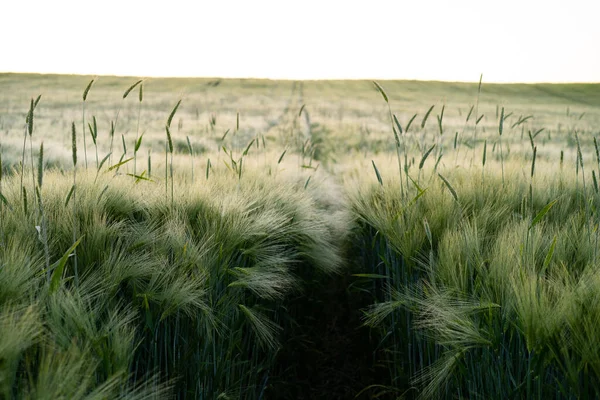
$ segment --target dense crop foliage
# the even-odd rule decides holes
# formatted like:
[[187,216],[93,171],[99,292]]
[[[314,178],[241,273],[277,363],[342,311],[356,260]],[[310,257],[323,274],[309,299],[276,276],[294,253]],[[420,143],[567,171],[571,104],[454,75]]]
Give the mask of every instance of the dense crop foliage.
[[[7,180],[6,199],[16,206],[4,215],[3,228],[6,233],[0,253],[0,287],[2,310],[2,382],[3,396],[42,391],[49,397],[87,398],[90,389],[105,385],[106,393],[128,397],[138,381],[159,389],[166,378],[177,394],[200,398],[215,398],[221,395],[245,398],[259,397],[266,385],[283,327],[285,298],[302,288],[297,276],[336,271],[340,265],[336,244],[338,238],[325,206],[289,183],[248,179],[243,184],[233,179],[211,180],[190,193],[188,186],[176,187],[177,198],[172,202],[154,194],[152,189],[121,178],[93,181],[93,176],[84,176],[77,185],[77,214],[64,204],[71,183],[57,175],[50,176],[42,192],[48,228],[46,233],[51,263],[72,252],[72,225],[77,225],[76,252],[65,265],[53,264],[45,268],[44,238],[34,229],[42,215],[15,205],[20,204],[17,180]],[[77,256],[79,281],[75,280],[74,260]],[[152,374],[160,372],[162,376],[154,383]],[[69,363],[56,371],[56,364]]]
[[[597,194],[584,194],[571,185],[549,178],[539,182],[530,202],[529,186],[512,173],[508,175],[506,185],[497,175],[484,184],[467,173],[452,175],[457,202],[444,183],[433,181],[420,198],[408,206],[400,199],[398,186],[370,188],[357,193],[353,204],[358,226],[356,245],[363,254],[365,272],[379,274],[371,289],[378,301],[365,312],[365,322],[381,330],[381,345],[389,350],[384,358],[389,361],[392,387],[414,387],[416,394],[429,398],[471,397],[474,393],[484,398],[574,398],[597,397],[600,392],[596,353],[598,305],[598,276]],[[592,215],[586,213],[586,203],[594,208]]]

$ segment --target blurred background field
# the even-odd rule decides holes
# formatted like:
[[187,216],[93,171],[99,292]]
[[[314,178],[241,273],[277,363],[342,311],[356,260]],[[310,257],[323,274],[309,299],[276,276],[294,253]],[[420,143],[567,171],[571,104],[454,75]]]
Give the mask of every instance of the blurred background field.
[[[236,117],[239,112],[239,130],[228,146],[243,148],[255,137],[264,136],[269,150],[278,151],[287,147],[300,148],[307,139],[311,140],[321,161],[342,165],[357,158],[395,151],[387,106],[370,81],[283,81],[232,79],[153,78],[143,82],[144,94],[140,116],[139,134],[145,133],[141,153],[160,152],[164,143],[164,123],[174,104],[183,98],[173,127],[175,147],[184,153],[187,146],[185,137],[189,136],[197,154],[219,150],[224,132],[236,129]],[[410,81],[381,82],[389,97],[391,109],[404,129],[416,113],[406,138],[410,149],[422,152],[432,144],[441,141],[440,147],[454,148],[455,137],[463,159],[467,149],[477,146],[487,138],[492,146],[498,139],[498,124],[501,108],[505,107],[505,144],[515,157],[525,158],[529,130],[541,144],[539,158],[546,159],[563,151],[572,154],[575,147],[574,130],[578,131],[587,146],[592,135],[598,135],[600,92],[597,84],[483,84],[478,103],[478,84]],[[0,130],[6,163],[17,162],[22,137],[23,117],[27,112],[30,98],[42,94],[42,100],[36,114],[36,129],[39,133],[34,139],[34,148],[44,139],[49,161],[64,162],[69,156],[71,122],[80,120],[76,125],[80,130],[82,91],[93,77],[78,76],[2,74],[0,78],[1,102]],[[136,136],[139,105],[136,92],[122,100],[123,92],[137,80],[132,78],[100,77],[94,84],[86,103],[86,115],[97,117],[101,152],[108,152],[110,123],[117,120],[115,143],[120,143],[122,134],[127,144],[133,145]],[[423,119],[430,106],[434,106],[423,129]],[[442,136],[436,119],[442,117]],[[528,118],[513,128],[520,118]],[[473,135],[477,118],[477,134]],[[471,106],[477,106],[477,116]]]

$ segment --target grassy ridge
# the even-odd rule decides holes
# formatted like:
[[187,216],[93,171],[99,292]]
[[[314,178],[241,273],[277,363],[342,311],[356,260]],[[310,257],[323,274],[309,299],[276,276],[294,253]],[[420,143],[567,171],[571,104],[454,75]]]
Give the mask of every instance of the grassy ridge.
[[377,295],[376,303],[366,311],[366,323],[381,330],[381,346],[390,349],[386,356],[393,384],[387,391],[406,390],[409,397],[442,398],[480,396],[484,398],[595,398],[600,390],[596,356],[598,304],[596,282],[599,276],[597,242],[597,210],[587,214],[585,203],[598,204],[598,194],[584,196],[570,181],[567,185],[549,177],[539,183],[530,203],[528,185],[513,173],[504,187],[499,176],[489,177],[485,184],[466,172],[448,175],[459,200],[455,200],[443,182],[434,181],[427,185],[426,193],[408,207],[400,200],[398,187],[372,187],[358,192],[353,203],[353,211],[357,219],[356,247],[362,249],[363,272],[380,274],[368,288]]
[[41,216],[20,206],[18,179],[4,181],[7,202],[15,206],[1,220],[6,234],[0,252],[1,332],[2,375],[1,388],[4,398],[30,393],[32,397],[92,398],[99,389],[97,397],[128,397],[140,387],[160,398],[163,387],[172,386],[177,395],[195,398],[259,398],[264,390],[288,316],[284,311],[286,297],[303,288],[296,276],[335,272],[341,265],[336,243],[338,235],[323,206],[299,188],[287,183],[249,179],[241,183],[231,178],[213,179],[199,187],[179,186],[173,206],[150,185],[136,184],[130,179],[111,179],[93,182],[93,175],[83,177],[78,184],[78,210],[75,218],[65,203],[70,183],[56,173],[47,175],[43,191],[50,241],[50,261],[58,260],[72,244],[72,225],[78,225],[77,259],[81,283],[75,285],[71,257],[56,289],[46,278],[42,242],[34,227]]

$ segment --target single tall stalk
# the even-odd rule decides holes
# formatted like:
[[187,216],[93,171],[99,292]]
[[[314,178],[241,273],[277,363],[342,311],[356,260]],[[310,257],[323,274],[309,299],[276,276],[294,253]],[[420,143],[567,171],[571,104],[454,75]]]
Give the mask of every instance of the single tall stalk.
[[85,167],[87,171],[88,164],[87,161],[87,154],[86,137],[85,133],[86,129],[85,120],[85,106],[87,98],[88,95],[94,81],[94,79],[92,79],[84,90],[82,98],[83,98],[82,107],[82,132],[83,136]]
[[26,194],[23,181],[24,181],[24,170],[26,150],[26,143],[28,132],[33,132],[33,116],[34,110],[41,98],[41,95],[39,95],[35,101],[32,99],[30,104],[30,108],[26,117],[26,121],[24,129],[24,136],[22,153],[21,168],[20,182],[21,190],[21,200],[25,202],[24,197]]
[[487,140],[485,140],[484,143],[484,145],[482,157],[482,185],[484,192],[485,190],[485,168],[487,153]]
[[168,180],[169,176],[168,171],[168,154],[169,150],[172,146],[172,142],[169,127],[167,126],[165,127],[166,131],[165,152],[165,200],[168,200]]
[[134,150],[134,175],[137,175],[137,171],[136,167],[137,161],[137,153],[139,148],[139,144],[141,144],[141,142],[139,142],[139,130],[141,114],[143,97],[143,84],[139,84],[139,93],[138,100],[139,98],[138,113],[136,132],[136,138]]
[[475,144],[477,128],[479,121],[480,123],[480,118],[478,112],[478,108],[481,90],[482,82],[482,74],[480,74],[480,78],[478,86],[478,90],[477,95],[475,109],[475,124],[473,134],[472,147],[473,145],[473,154],[471,162],[471,166],[473,163],[473,161],[475,157]]
[[396,153],[398,162],[399,174],[400,185],[401,191],[401,197],[404,197],[403,179],[402,175],[403,173],[401,162],[400,147],[400,142],[398,134],[394,125],[394,120],[390,105],[389,100],[387,95],[383,89],[377,82],[373,81],[376,88],[380,93],[384,99],[386,103],[388,108],[388,112],[394,136],[395,141]]
[[[141,104],[143,96],[143,91],[141,87],[140,86],[139,93],[139,101],[140,103],[138,111],[138,115],[136,135],[136,144],[138,140],[137,136],[139,133],[139,126],[141,110]],[[139,85],[144,81],[142,80],[138,80],[127,89],[124,93],[122,97],[123,100],[125,100],[129,94],[133,91],[133,89]],[[134,149],[134,176],[135,174],[136,152]],[[112,141],[111,143],[111,152],[112,150]],[[117,112],[117,120],[118,118],[119,112],[118,114]],[[116,120],[115,122],[115,129],[116,127]]]
[[[73,185],[72,189],[73,213],[73,243],[75,244],[77,240],[77,213],[76,190],[76,180],[77,158],[77,148],[76,131],[75,124],[76,123],[72,122],[72,150],[73,172]],[[77,251],[75,248],[73,252],[74,268],[74,278],[75,286],[79,288],[78,263],[77,255]]]
[[190,156],[191,160],[191,177],[192,185],[194,182],[194,159],[193,148],[189,139],[189,136],[186,136],[187,143]]
[[503,154],[502,143],[503,124],[504,122],[504,107],[502,107],[502,109],[499,122],[499,138],[500,136],[499,142],[501,157],[501,163],[502,179],[502,183],[504,187],[505,182],[504,171]]
[[32,182],[32,193],[36,193],[36,181],[34,164],[33,151],[32,140],[32,136],[34,125],[34,111],[35,107],[33,98],[31,101],[30,111],[31,110],[29,117],[28,126],[29,137],[31,166]]
[[109,159],[109,165],[112,165],[112,156],[114,141],[114,136],[116,128],[116,124],[118,120],[119,111],[117,112],[117,116],[115,121],[111,121],[110,136],[110,140]]
[[[174,198],[173,166],[173,146],[170,128],[173,118],[176,112],[182,101],[181,98],[175,106],[171,112],[169,116],[165,127],[166,131],[167,141],[165,151],[165,193],[167,197],[168,189],[168,170],[170,170],[171,186],[171,206],[173,206]],[[170,165],[168,163],[168,156],[167,151],[171,154]]]
[[149,149],[148,152],[148,159],[147,166],[148,174],[148,178],[151,179],[152,171],[152,166],[151,153],[151,149]]
[[22,153],[21,167],[20,180],[21,191],[20,192],[20,199],[22,202],[23,198],[23,191],[25,190],[24,185],[24,168],[25,160],[26,148],[26,144],[28,128],[29,113],[28,113],[24,130]]
[[93,116],[93,122],[92,124],[88,123],[88,127],[90,132],[95,149],[96,165],[96,170],[100,169],[99,168],[99,159],[98,155],[97,138],[97,121],[95,116]]
[[577,147],[577,156],[579,164],[581,168],[582,173],[583,191],[583,197],[585,206],[586,220],[587,221],[586,225],[588,234],[587,236],[589,241],[591,242],[591,230],[590,225],[591,217],[589,209],[589,203],[587,199],[586,183],[585,178],[585,173],[583,159],[580,144],[579,137],[577,131],[575,131],[575,135]]
[[[600,178],[600,151],[596,137],[593,138],[595,150],[599,176]],[[594,258],[594,262],[596,262],[598,249],[599,237],[600,236],[599,231],[600,229],[596,229],[595,235]],[[600,209],[600,194],[596,192],[596,210]],[[600,225],[600,213],[596,212],[598,221],[597,223]]]
[[44,160],[44,153],[43,142],[41,142],[38,158],[38,173],[37,177],[38,185],[36,189],[36,192],[38,200],[38,206],[40,218],[40,236],[44,247],[45,263],[47,274],[47,279],[49,284],[51,275],[50,270],[50,261],[48,241],[48,235],[47,222],[44,211],[42,192],[43,182]]
[[529,194],[530,200],[529,198],[531,210],[532,216],[534,211],[533,207],[533,181],[534,177],[535,167],[537,152],[537,146],[534,146],[533,151],[531,167],[530,181]]
[[[172,139],[169,126],[167,124],[166,129],[166,135],[167,137],[165,153],[165,196],[168,200],[168,181],[170,176],[171,182],[171,205],[173,205],[174,194],[173,179],[173,146]],[[170,165],[168,158],[168,152],[171,156]]]

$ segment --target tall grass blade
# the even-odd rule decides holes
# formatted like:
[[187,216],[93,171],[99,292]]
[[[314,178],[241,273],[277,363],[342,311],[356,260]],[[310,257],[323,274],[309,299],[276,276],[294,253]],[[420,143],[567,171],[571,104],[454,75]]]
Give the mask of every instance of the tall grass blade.
[[444,113],[445,107],[445,105],[442,106],[441,114],[438,117],[437,115],[437,119],[439,130],[440,135],[444,134],[443,133],[443,129],[442,125]]
[[0,192],[0,202],[2,202],[5,206],[10,207],[9,203],[5,196]]
[[377,179],[380,185],[383,186],[383,183],[382,178],[378,169],[373,159],[372,161],[372,165],[376,174]]
[[26,119],[27,121],[27,131],[28,129],[29,136],[31,136],[33,131],[34,111],[34,101],[35,100],[31,99],[30,108]]
[[432,105],[428,110],[425,115],[421,123],[421,129],[425,129],[424,128],[428,118],[435,106],[436,105]]
[[143,80],[138,80],[125,91],[123,95],[123,99],[125,99],[134,88],[141,83],[142,83]]
[[547,254],[546,255],[542,266],[541,273],[544,274],[551,262],[554,254],[557,240],[557,236],[555,235],[552,242]]
[[400,134],[403,134],[403,130],[400,123],[399,122],[397,117],[394,113],[393,116],[394,122],[396,125],[397,129]]
[[471,106],[466,119],[466,122],[468,122],[471,116],[475,106],[473,105],[471,105]]
[[22,185],[22,189],[23,207],[24,213],[27,217],[28,213],[28,204],[27,191],[25,187],[23,186]]
[[287,151],[287,149],[285,149],[280,156],[278,160],[277,164],[280,164],[282,161]]
[[38,172],[37,176],[38,182],[38,187],[41,188],[43,183],[44,160],[44,151],[43,140],[40,145],[39,153],[38,158]]
[[109,172],[118,168],[119,168],[124,165],[133,160],[133,157],[132,157],[125,160],[121,161],[118,163],[108,168],[110,169],[106,170]]
[[529,229],[531,229],[538,224],[556,203],[558,200],[557,198],[546,205],[534,218],[531,223],[529,227]]
[[501,112],[500,118],[499,121],[499,129],[498,127],[499,135],[501,136],[503,132],[504,118],[505,118],[504,113],[504,107],[502,107]]
[[312,176],[313,175],[309,176],[305,183],[304,188],[305,191],[307,187],[312,177]]
[[535,169],[536,158],[537,152],[537,145],[533,150],[532,162],[531,169],[531,178],[533,178]]
[[425,152],[420,161],[419,165],[419,169],[420,171],[423,167],[426,160],[430,154],[434,149],[436,145],[434,144]]
[[485,166],[486,162],[487,146],[487,140],[484,140],[483,156],[482,161],[482,166]]
[[81,241],[83,237],[81,237],[65,252],[61,258],[53,267],[53,271],[51,277],[49,291],[50,295],[54,294],[59,288],[63,273],[67,262]]
[[164,128],[166,128],[166,132],[168,147],[168,152],[172,154],[174,149],[173,145],[172,138],[169,126],[168,125]]
[[533,135],[532,137],[531,131],[528,131],[528,137],[529,135],[530,144],[533,151],[534,146],[535,148],[534,140]]
[[82,96],[84,103],[87,99],[87,97],[90,90],[94,82],[94,79],[92,79],[88,84],[85,89]]
[[168,118],[167,123],[167,127],[169,127],[170,128],[173,118],[182,101],[181,98],[176,104],[172,110]]
[[248,153],[251,147],[254,143],[256,140],[255,138],[251,140],[245,149],[243,153],[243,156],[246,156]]
[[404,131],[405,131],[407,134],[413,122],[416,118],[418,114],[414,114],[409,121],[406,126]]
[[72,158],[73,166],[77,166],[77,149],[76,130],[75,124],[73,121],[72,123]]
[[383,88],[380,85],[380,84],[375,81],[373,81],[373,83],[376,88],[380,93],[385,101],[385,102],[389,104],[388,96],[387,95]]
[[522,124],[533,117],[532,115],[528,115],[530,116],[520,117],[519,117],[518,121],[514,123],[511,127],[511,129]]
[[72,185],[66,197],[64,205],[66,209],[66,207],[67,207],[73,194],[75,189],[75,185]]
[[534,135],[532,135],[534,139],[542,132],[546,129],[545,128],[541,128],[539,129],[532,134]]
[[98,171],[100,171],[103,166],[104,165],[111,155],[111,153],[108,153],[100,162],[98,167]]
[[135,144],[134,151],[136,153],[137,153],[141,146],[144,134],[144,132],[137,140]]
[[442,181],[443,181],[447,188],[450,192],[452,196],[455,200],[457,202],[459,202],[457,194],[455,190],[447,179],[440,174],[438,172],[438,175]]

